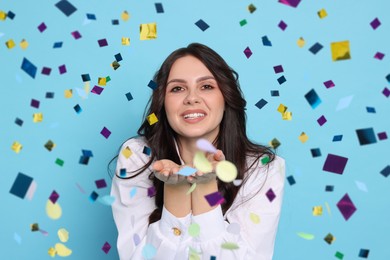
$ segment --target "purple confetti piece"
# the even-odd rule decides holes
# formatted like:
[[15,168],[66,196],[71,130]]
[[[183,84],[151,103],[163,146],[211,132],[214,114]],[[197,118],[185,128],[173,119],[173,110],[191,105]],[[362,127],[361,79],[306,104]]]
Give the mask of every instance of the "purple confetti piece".
[[108,139],[111,134],[111,131],[109,130],[105,127],[104,126],[100,133],[107,139]]
[[287,27],[287,25],[282,19],[278,25],[279,28],[284,31]]
[[384,57],[386,55],[380,52],[377,52],[374,57],[375,59],[382,60]]
[[81,34],[77,31],[75,31],[71,33],[75,40],[76,38],[76,40],[82,37]]
[[381,132],[377,134],[379,140],[385,140],[389,137],[387,137],[387,133],[385,132]]
[[41,74],[46,75],[50,75],[51,71],[51,68],[45,67],[43,67],[41,73]]
[[91,93],[93,93],[99,95],[103,92],[104,88],[100,87],[95,85],[91,91]]
[[106,39],[102,39],[98,40],[98,43],[100,47],[103,47],[108,46],[108,43]]
[[317,119],[317,121],[320,126],[324,125],[327,121],[327,120],[323,114],[321,117]]
[[282,65],[277,65],[279,66],[275,66],[273,67],[275,74],[277,74],[283,72],[284,72]]
[[378,18],[375,18],[370,24],[373,29],[376,30],[381,24],[381,23]]
[[218,190],[217,192],[212,193],[204,196],[207,201],[211,207],[215,206],[216,205],[222,204],[225,200]]
[[41,33],[47,29],[47,27],[43,21],[37,28],[38,28],[38,29]]
[[54,189],[49,198],[52,203],[55,204],[59,197],[59,195]]
[[58,67],[60,68],[57,69],[59,69],[59,73],[62,74],[66,73],[67,71],[65,64],[62,65]]
[[154,186],[152,186],[148,188],[147,193],[149,197],[152,197],[156,195],[156,190]]
[[355,206],[351,200],[348,194],[346,193],[337,204],[337,206],[346,221],[355,213],[356,209],[357,210]]
[[386,86],[382,92],[387,98],[390,96],[390,91]]
[[95,183],[97,188],[99,189],[107,187],[106,181],[103,179],[99,179],[101,180],[96,180]]
[[326,88],[331,88],[335,86],[335,85],[332,80],[327,80],[329,81],[326,81],[322,84],[324,84]]
[[138,234],[134,234],[133,237],[133,241],[136,247],[141,241],[140,236]]
[[338,174],[343,174],[343,172],[347,163],[348,159],[348,158],[332,154],[328,154],[323,167],[323,170],[326,171]]
[[107,254],[108,254],[109,250],[110,252],[111,246],[108,242],[104,242],[106,243],[103,245],[102,250]]
[[276,197],[276,196],[271,187],[266,193],[266,196],[269,200],[271,203]]
[[284,5],[290,6],[296,8],[301,1],[302,0],[279,0],[279,3],[286,4]]
[[249,59],[252,55],[253,54],[250,48],[248,46],[244,51],[245,56]]
[[217,150],[213,145],[212,143],[205,139],[198,139],[196,142],[196,147],[205,152],[216,153],[217,151]]
[[40,104],[40,101],[33,99],[32,98],[30,105],[32,106],[30,107],[39,108]]

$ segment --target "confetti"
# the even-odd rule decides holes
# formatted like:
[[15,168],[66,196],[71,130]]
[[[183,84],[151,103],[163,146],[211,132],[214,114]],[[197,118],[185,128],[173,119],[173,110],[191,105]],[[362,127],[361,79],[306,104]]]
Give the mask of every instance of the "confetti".
[[58,1],[55,5],[63,14],[69,17],[71,15],[77,10],[69,1],[65,0]]
[[371,27],[375,30],[381,25],[381,23],[379,19],[377,18],[376,18],[370,22]]
[[107,140],[111,134],[111,131],[109,130],[105,127],[103,127],[103,128],[100,133],[100,134],[106,138]]
[[221,247],[221,248],[231,250],[239,249],[239,247],[236,243],[230,242],[226,242],[222,244]]
[[380,52],[377,52],[374,57],[375,59],[382,60],[384,58],[385,54]]
[[314,206],[312,212],[313,216],[321,216],[323,211],[323,210],[322,206]]
[[98,179],[100,180],[96,180],[95,183],[96,187],[99,189],[107,187],[106,181],[103,179]]
[[260,109],[262,109],[268,102],[266,100],[262,99],[260,100],[254,105]]
[[152,125],[158,122],[158,120],[157,116],[153,113],[147,116],[147,120],[150,126],[151,125]]
[[11,39],[7,41],[6,44],[7,48],[10,49],[14,48],[16,46],[15,42]]
[[336,135],[334,136],[332,141],[335,142],[341,141],[343,137],[343,135]]
[[284,31],[287,27],[287,25],[283,20],[279,22],[278,26],[280,29]]
[[206,139],[201,139],[203,138],[196,140],[196,144],[197,148],[205,152],[214,153],[218,152],[217,151],[217,150],[213,145],[213,144]]
[[28,59],[24,58],[23,57],[22,66],[21,64],[21,69],[27,73],[27,74],[33,78],[35,78],[37,71],[37,67],[31,62]]
[[164,13],[164,9],[162,3],[155,3],[155,8],[157,13]]
[[275,139],[272,139],[269,143],[270,146],[274,149],[278,148],[281,144],[278,139],[274,138]]
[[331,88],[335,86],[334,82],[331,80],[327,80],[329,81],[326,81],[322,84],[324,84],[326,88]]
[[153,90],[154,90],[158,87],[157,83],[152,80],[150,80],[148,84],[148,88],[149,87]]
[[345,168],[348,160],[348,158],[332,154],[328,154],[323,166],[323,170],[326,171],[338,174],[343,174]]
[[332,59],[333,61],[346,60],[351,59],[350,50],[350,45],[349,41],[343,41],[341,42],[335,42],[331,43],[331,47]]
[[314,89],[312,89],[307,93],[305,94],[305,98],[312,108],[313,109],[315,109],[322,102],[321,100]]
[[232,182],[237,176],[237,170],[236,166],[231,162],[226,160],[225,161],[221,161],[217,163],[216,168],[216,174],[219,179],[224,182]]
[[203,31],[207,30],[210,26],[204,21],[201,19],[196,22],[195,23],[196,26]]
[[55,249],[58,256],[65,257],[70,256],[72,253],[72,249],[71,251],[68,247],[61,243],[56,243],[55,245]]
[[221,193],[217,191],[217,192],[212,193],[204,196],[210,206],[212,207],[223,203],[225,200],[221,194]]
[[279,0],[278,2],[286,5],[289,6],[296,8],[299,4],[302,1],[300,0]]
[[19,153],[22,149],[23,148],[22,144],[16,141],[12,144],[11,148],[15,153]]
[[59,195],[54,189],[49,198],[49,199],[54,205],[57,201],[59,197]]
[[351,200],[348,194],[346,193],[340,200],[337,204],[337,206],[345,220],[347,221],[356,211],[357,210],[355,206]]
[[121,19],[124,21],[128,21],[130,17],[129,13],[127,11],[123,11],[121,15]]
[[188,228],[188,233],[191,237],[195,237],[199,236],[200,232],[200,228],[199,224],[195,223],[192,223]]
[[310,52],[315,55],[316,54],[324,47],[319,43],[318,42],[316,43],[311,47],[309,49]]
[[259,224],[260,222],[260,217],[256,214],[252,212],[249,214],[249,216],[251,221],[255,224]]
[[305,41],[303,37],[300,37],[297,41],[298,48],[299,47],[301,48],[304,47],[305,43]]
[[321,126],[323,126],[327,121],[327,120],[323,114],[321,117],[317,119],[318,124]]
[[108,46],[108,43],[106,39],[102,39],[98,40],[98,43],[99,47],[103,47]]
[[103,252],[104,251],[107,255],[110,250],[111,248],[111,245],[107,242],[105,242],[102,248]]
[[368,258],[369,252],[371,250],[365,249],[360,249],[359,253],[359,257],[364,258]]
[[59,229],[57,233],[58,237],[60,240],[60,241],[65,243],[66,242],[69,240],[69,233],[66,229],[62,228],[60,229]]
[[302,232],[298,232],[297,235],[302,238],[306,240],[312,240],[316,237],[312,234]]
[[358,189],[365,192],[369,192],[368,191],[367,187],[365,183],[359,181],[355,181],[355,183]]
[[253,54],[250,48],[248,46],[244,51],[245,56],[249,59],[252,55]]
[[302,143],[305,143],[308,139],[309,138],[306,134],[305,132],[302,132],[298,138]]
[[272,189],[271,187],[266,193],[267,194],[265,194],[269,201],[272,202],[276,197],[276,196],[273,190]]
[[140,40],[147,40],[156,39],[157,37],[157,24],[155,23],[149,23],[147,24],[141,24],[140,27]]
[[286,178],[289,184],[289,185],[293,185],[296,184],[295,178],[291,175]]
[[33,182],[33,178],[29,176],[22,173],[18,173],[18,174],[9,192],[14,195],[22,199],[24,199]]
[[357,129],[356,131],[357,137],[358,135],[359,144],[362,145],[372,144],[377,142],[375,133],[374,132],[373,128],[367,128],[363,129]]
[[262,39],[263,46],[272,46],[272,44],[270,40],[269,40],[267,36],[263,36]]
[[46,204],[46,213],[48,217],[54,220],[55,220],[59,219],[62,215],[62,209],[58,202],[56,203],[54,203],[49,199]]
[[142,250],[142,256],[146,259],[153,259],[157,252],[157,250],[153,245],[149,244],[145,244],[145,245]]
[[200,171],[204,173],[208,173],[212,171],[213,170],[212,165],[205,156],[203,152],[196,152],[196,153],[193,160],[194,167],[198,169]]
[[37,28],[38,28],[38,29],[41,33],[47,29],[47,27],[43,21]]
[[320,19],[322,19],[326,17],[327,15],[327,13],[325,9],[322,9],[317,12],[317,13]]
[[239,23],[241,27],[247,24],[247,20],[245,19],[244,19],[239,22]]
[[351,103],[354,96],[352,95],[350,96],[348,96],[340,99],[336,108],[336,111],[339,111],[344,109],[348,107]]
[[99,194],[94,191],[90,194],[89,199],[89,201],[93,203],[94,202],[98,199],[99,195]]
[[330,233],[328,233],[326,237],[323,239],[329,244],[331,244],[336,240],[334,236]]

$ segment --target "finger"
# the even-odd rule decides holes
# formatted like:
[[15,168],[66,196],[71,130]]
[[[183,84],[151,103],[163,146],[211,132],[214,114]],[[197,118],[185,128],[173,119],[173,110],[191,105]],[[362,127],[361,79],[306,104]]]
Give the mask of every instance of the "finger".
[[153,165],[153,170],[158,171],[156,172],[161,172],[164,168],[164,166],[162,162],[160,161],[156,161]]
[[218,161],[222,161],[225,160],[225,156],[221,150],[217,150],[217,151],[214,155],[214,159]]

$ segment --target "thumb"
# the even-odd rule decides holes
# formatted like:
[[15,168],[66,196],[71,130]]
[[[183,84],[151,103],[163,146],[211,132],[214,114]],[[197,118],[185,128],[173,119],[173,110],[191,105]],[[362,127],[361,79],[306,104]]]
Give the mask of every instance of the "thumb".
[[163,163],[160,161],[156,161],[153,165],[153,169],[158,172],[162,171],[164,168]]

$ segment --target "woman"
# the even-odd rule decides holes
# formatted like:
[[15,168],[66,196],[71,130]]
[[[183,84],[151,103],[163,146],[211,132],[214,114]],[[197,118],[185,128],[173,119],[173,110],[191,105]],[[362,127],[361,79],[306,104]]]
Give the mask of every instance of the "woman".
[[[118,156],[116,175],[113,180],[111,193],[116,199],[112,206],[114,219],[118,230],[117,248],[121,259],[246,259],[272,259],[274,244],[281,207],[284,183],[284,160],[277,156],[268,148],[251,142],[246,135],[246,125],[245,102],[238,81],[238,76],[215,51],[204,45],[193,43],[170,54],[156,73],[154,77],[157,87],[152,94],[147,115],[154,113],[158,120],[157,124],[146,119],[138,131],[138,137],[132,138],[124,143]],[[213,166],[213,170],[207,174],[199,171],[187,177],[178,172],[185,166],[194,167],[194,156],[199,150],[196,142],[200,139],[205,139],[219,149],[215,152],[203,152]],[[224,182],[215,176],[215,166],[223,160],[228,160],[237,167],[238,174],[236,182]],[[217,191],[225,198],[223,203],[210,204],[204,197]],[[192,183],[196,183],[196,188],[191,192]]]

